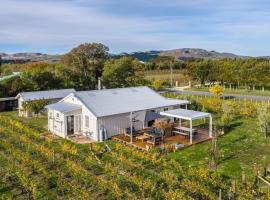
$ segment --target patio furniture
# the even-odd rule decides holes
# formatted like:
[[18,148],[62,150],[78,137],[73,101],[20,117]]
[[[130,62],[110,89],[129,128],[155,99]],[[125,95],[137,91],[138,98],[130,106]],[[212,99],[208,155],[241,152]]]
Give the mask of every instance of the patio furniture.
[[163,141],[161,136],[157,137],[151,137],[151,139],[147,140],[147,144],[151,144],[151,145],[155,146],[159,144]]
[[[135,137],[141,134],[138,130],[137,132],[133,126],[132,129],[132,137]],[[126,137],[127,135],[129,138],[131,134],[131,130],[130,127],[128,128],[126,128],[126,132],[124,133]]]
[[[174,127],[173,129],[175,130],[171,131],[175,134],[179,134],[185,136],[186,137],[190,135],[190,128],[184,127]],[[197,132],[197,129],[194,129],[193,127],[192,132],[194,134],[198,133]]]
[[145,132],[145,133],[143,134],[148,135],[152,137],[158,136],[162,136],[162,131],[158,129],[154,128],[155,129],[151,129]]
[[175,144],[175,150],[177,150],[182,148],[186,145],[182,144]]
[[141,140],[143,142],[150,138],[150,136],[146,135],[138,135],[140,136],[136,136],[136,140]]

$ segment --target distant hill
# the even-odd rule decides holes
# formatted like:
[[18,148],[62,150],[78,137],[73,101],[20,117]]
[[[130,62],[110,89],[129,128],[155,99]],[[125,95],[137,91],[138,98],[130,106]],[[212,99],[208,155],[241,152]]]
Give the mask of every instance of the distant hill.
[[[122,56],[132,56],[144,62],[149,60],[158,56],[170,56],[174,57],[179,60],[205,59],[217,59],[232,58],[230,59],[237,58],[247,58],[250,56],[244,56],[238,55],[231,53],[212,51],[196,48],[181,48],[179,49],[159,51],[154,50],[152,51],[139,52],[125,53],[115,54],[111,54],[111,57],[118,58]],[[18,53],[12,54],[0,53],[2,57],[4,63],[8,63],[16,61],[17,63],[20,61],[27,62],[31,61],[29,62],[43,61],[52,63],[53,62],[57,62],[61,59],[62,55],[53,55],[38,53]],[[265,58],[270,60],[270,56],[261,56],[257,58]]]
[[126,56],[132,56],[137,58],[142,61],[147,61],[158,56],[171,56],[175,58],[175,59],[182,60],[203,59],[217,59],[232,58],[230,59],[237,58],[248,58],[248,56],[244,56],[238,55],[231,53],[212,51],[208,51],[203,49],[195,48],[182,48],[178,49],[169,50],[157,51],[152,51],[138,52],[126,53],[122,53],[118,55],[115,55],[115,57]]
[[31,62],[35,62],[42,61],[51,63],[59,61],[62,55],[51,55],[39,53],[31,53],[25,52],[27,53],[18,53],[12,54],[0,53],[1,58],[2,56],[3,63],[16,63]]
[[179,49],[164,51],[159,54],[165,56],[170,56],[174,57],[179,60],[198,59],[217,59],[232,58],[230,59],[237,58],[247,58],[247,56],[242,56],[230,53],[222,53],[214,51],[208,51],[203,49],[193,48],[181,48],[183,49]]
[[161,51],[147,51],[143,52],[139,52],[127,53],[122,53],[117,55],[113,55],[113,57],[129,56],[132,56],[140,60],[140,61],[144,61],[144,62],[156,57],[160,55]]

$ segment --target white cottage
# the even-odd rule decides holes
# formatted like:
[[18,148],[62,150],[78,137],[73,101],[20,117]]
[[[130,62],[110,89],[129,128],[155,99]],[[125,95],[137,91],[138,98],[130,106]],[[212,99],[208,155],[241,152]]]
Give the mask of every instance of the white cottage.
[[18,101],[18,111],[19,116],[31,117],[32,113],[25,111],[24,111],[22,106],[24,101],[30,101],[42,99],[45,99],[49,101],[49,104],[55,103],[57,102],[68,95],[69,94],[76,91],[73,89],[61,89],[57,90],[53,90],[41,91],[23,92],[20,93],[15,97]]
[[102,90],[98,90],[74,92],[70,94],[57,103],[46,106],[48,110],[48,130],[53,133],[64,138],[67,138],[75,134],[82,134],[87,136],[96,141],[102,141],[115,135],[125,132],[127,128],[131,126],[131,122],[135,129],[138,130],[151,125],[156,117],[155,113],[172,109],[179,108],[182,106],[186,107],[189,102],[185,100],[175,100],[166,98],[160,95],[148,87],[133,87],[129,88],[110,89]]

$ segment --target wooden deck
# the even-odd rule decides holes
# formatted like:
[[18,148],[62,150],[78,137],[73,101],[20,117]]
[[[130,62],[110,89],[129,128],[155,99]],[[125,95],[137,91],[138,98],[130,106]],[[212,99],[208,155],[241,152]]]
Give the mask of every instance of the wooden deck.
[[[187,137],[180,135],[169,136],[164,138],[164,143],[163,141],[162,145],[168,145],[174,147],[176,143],[177,144],[184,144],[184,147],[186,147],[199,143],[206,141],[211,139],[208,135],[207,131],[201,130],[197,133],[197,134],[193,136],[193,141],[191,145]],[[131,142],[130,144],[130,137],[124,135],[124,134],[120,134],[112,137],[112,139],[118,141],[122,143],[127,144],[139,149],[143,150],[147,150],[147,145],[150,146],[146,141],[138,141],[134,136],[132,144]]]

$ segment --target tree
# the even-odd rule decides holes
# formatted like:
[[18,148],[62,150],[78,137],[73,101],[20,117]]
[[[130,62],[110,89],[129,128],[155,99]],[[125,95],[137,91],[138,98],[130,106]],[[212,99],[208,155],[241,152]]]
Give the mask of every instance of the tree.
[[0,90],[2,94],[0,94],[0,95],[5,97],[8,96],[15,96],[20,92],[28,89],[28,87],[24,82],[20,76],[16,76],[2,82],[1,81]]
[[209,91],[214,95],[217,97],[221,97],[222,96],[224,92],[224,88],[223,87],[219,85],[215,85],[215,86],[210,87]]
[[268,109],[269,108],[265,105],[263,105],[258,108],[258,114],[257,118],[258,120],[258,124],[260,128],[261,132],[264,136],[266,139],[269,130],[270,122],[270,115]]
[[22,106],[24,111],[27,111],[35,114],[36,115],[37,115],[43,110],[46,105],[48,105],[49,101],[45,99],[37,99],[39,100],[35,100],[27,101],[23,102]]
[[63,57],[61,61],[65,66],[69,77],[74,75],[77,77],[79,77],[77,85],[77,88],[84,89],[92,89],[96,88],[98,76],[99,78],[102,74],[104,61],[110,56],[108,55],[109,48],[101,43],[86,43],[80,45],[72,50]]
[[24,82],[29,86],[27,87],[31,87],[32,90],[45,90],[54,89],[58,89],[63,87],[62,80],[58,77],[52,72],[46,71],[37,71],[35,72],[25,72],[22,74],[22,78]]
[[231,126],[231,124],[235,117],[234,112],[233,105],[232,107],[231,103],[224,101],[223,105],[222,106],[222,114],[220,118],[220,124],[223,128],[222,127],[223,131],[227,128]]
[[144,69],[143,64],[136,59],[131,57],[122,57],[120,58],[115,60],[113,59],[106,61],[104,65],[104,70],[102,75],[103,81],[106,87],[108,88],[125,87],[141,85],[144,83]]

